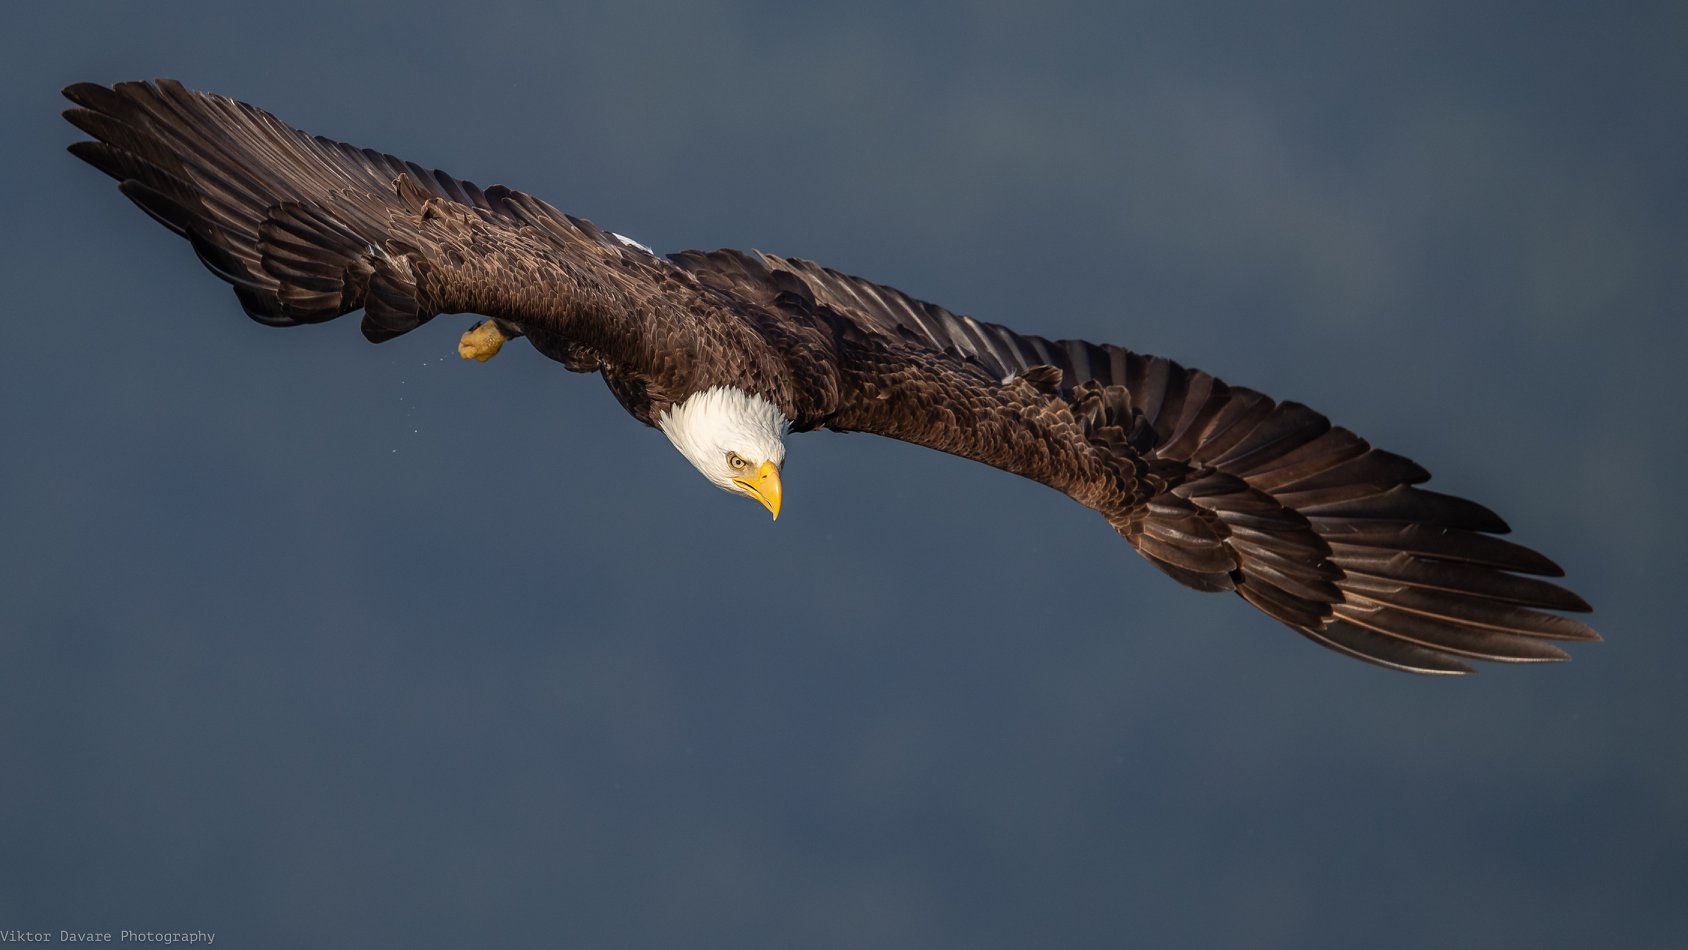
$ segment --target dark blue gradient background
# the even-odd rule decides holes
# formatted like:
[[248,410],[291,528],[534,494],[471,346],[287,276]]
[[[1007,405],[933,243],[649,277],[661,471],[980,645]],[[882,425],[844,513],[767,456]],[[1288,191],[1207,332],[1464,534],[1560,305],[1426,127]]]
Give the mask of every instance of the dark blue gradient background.
[[[984,4],[911,10],[901,3],[565,6],[307,3],[41,4],[10,10],[0,67],[6,193],[0,249],[7,328],[0,391],[0,928],[216,931],[219,947],[1669,947],[1688,934],[1688,642],[1682,624],[1685,318],[1688,314],[1688,14],[1681,3]],[[258,327],[179,243],[68,154],[58,87],[163,75],[251,101],[304,128],[533,193],[661,249],[739,245],[812,258],[1024,331],[1121,343],[1308,405],[1438,473],[1433,487],[1485,501],[1566,568],[1609,640],[1554,668],[1503,668],[1454,682],[1386,673],[1320,650],[1232,599],[1187,592],[1143,563],[1097,517],[1047,490],[963,461],[867,436],[795,436],[781,521],[709,487],[657,433],[631,423],[597,380],[570,375],[522,345],[482,367],[455,358],[456,317],[377,349],[348,322],[284,332]]]

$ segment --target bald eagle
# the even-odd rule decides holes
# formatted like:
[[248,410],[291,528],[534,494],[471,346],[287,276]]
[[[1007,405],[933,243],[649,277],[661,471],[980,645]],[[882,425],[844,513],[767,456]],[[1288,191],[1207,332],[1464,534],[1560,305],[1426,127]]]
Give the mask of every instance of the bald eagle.
[[320,323],[361,309],[363,334],[375,343],[409,332],[443,312],[485,315],[458,343],[463,356],[484,360],[518,337],[575,372],[600,374],[629,415],[661,431],[712,484],[780,513],[787,434],[821,429],[875,433],[984,463],[1048,485],[1098,513],[1152,565],[1197,591],[1228,591],[1321,645],[1383,666],[1424,673],[1470,673],[1466,659],[1523,662],[1566,659],[1555,641],[1600,639],[1587,625],[1560,614],[1591,609],[1579,596],[1542,578],[1563,576],[1548,557],[1499,537],[1508,525],[1481,504],[1415,487],[1430,475],[1408,458],[1378,449],[1303,404],[1279,401],[1163,358],[1078,340],[1048,340],[955,314],[890,288],[803,260],[735,250],[685,251],[664,256],[516,190],[475,185],[382,153],[304,134],[250,105],[160,82],[70,86],[66,119],[96,140],[76,142],[69,151],[119,181],[119,191],[191,245],[208,269],[230,284],[248,316],[271,327]]

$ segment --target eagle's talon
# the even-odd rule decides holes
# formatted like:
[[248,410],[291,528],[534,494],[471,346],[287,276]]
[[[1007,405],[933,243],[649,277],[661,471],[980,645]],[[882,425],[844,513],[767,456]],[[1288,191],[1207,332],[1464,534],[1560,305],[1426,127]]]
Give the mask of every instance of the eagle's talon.
[[497,354],[507,338],[500,332],[494,320],[486,320],[476,325],[462,335],[458,345],[458,353],[462,358],[485,362]]

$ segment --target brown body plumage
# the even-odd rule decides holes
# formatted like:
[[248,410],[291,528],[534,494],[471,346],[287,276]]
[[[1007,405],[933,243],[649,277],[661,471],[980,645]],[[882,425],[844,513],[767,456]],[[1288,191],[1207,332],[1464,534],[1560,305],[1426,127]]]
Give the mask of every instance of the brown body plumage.
[[162,82],[67,88],[67,119],[99,140],[74,144],[71,151],[121,182],[121,191],[192,245],[256,321],[281,326],[320,322],[362,309],[364,335],[379,343],[443,313],[481,313],[574,371],[600,373],[632,416],[652,426],[675,404],[712,387],[732,387],[772,402],[797,432],[823,428],[876,433],[975,460],[1044,483],[1095,509],[1151,563],[1196,590],[1233,590],[1254,606],[1320,643],[1376,663],[1419,672],[1466,673],[1461,657],[1522,662],[1565,658],[1553,641],[1599,639],[1587,625],[1548,611],[1587,611],[1581,598],[1539,577],[1562,573],[1543,555],[1496,537],[1507,525],[1481,505],[1415,487],[1429,474],[1406,458],[1376,449],[1302,404],[1276,401],[1164,359],[1079,341],[1049,341],[956,315],[884,287],[803,261],[727,250],[655,256],[521,192],[476,186],[398,159],[300,133],[254,107]]

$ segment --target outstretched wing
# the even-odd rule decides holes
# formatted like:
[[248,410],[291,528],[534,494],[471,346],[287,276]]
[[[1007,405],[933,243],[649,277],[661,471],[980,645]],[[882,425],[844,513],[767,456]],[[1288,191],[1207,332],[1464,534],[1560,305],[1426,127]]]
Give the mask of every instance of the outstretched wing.
[[[856,404],[871,403],[875,412],[840,410],[848,428],[866,429],[977,459],[1051,483],[1102,512],[1144,557],[1180,582],[1204,591],[1228,590],[1322,645],[1386,666],[1425,673],[1468,673],[1464,658],[1521,662],[1565,659],[1553,640],[1598,640],[1589,626],[1548,611],[1587,611],[1586,601],[1543,578],[1563,575],[1551,559],[1496,536],[1510,530],[1502,519],[1478,504],[1418,487],[1430,474],[1409,459],[1378,449],[1302,404],[1278,401],[1166,359],[1077,340],[1048,340],[955,314],[895,290],[803,261],[764,255],[689,252],[674,259],[744,298],[815,307],[899,353],[897,365],[877,370],[881,391],[852,390]],[[982,430],[1005,419],[1069,439],[1064,449],[1034,442],[1011,445],[1001,433]],[[1041,410],[1023,404],[1029,388],[1043,392]],[[935,414],[922,406],[951,401]]]
[[478,312],[636,364],[653,358],[638,321],[654,272],[670,265],[532,197],[497,185],[487,189],[382,153],[307,135],[249,105],[161,80],[155,83],[77,84],[64,91],[76,105],[65,117],[97,140],[72,144],[71,152],[120,181],[120,191],[173,232],[189,240],[208,268],[232,285],[246,313],[261,323],[282,326],[321,322],[362,308],[364,334],[376,343],[407,332],[440,313]]

